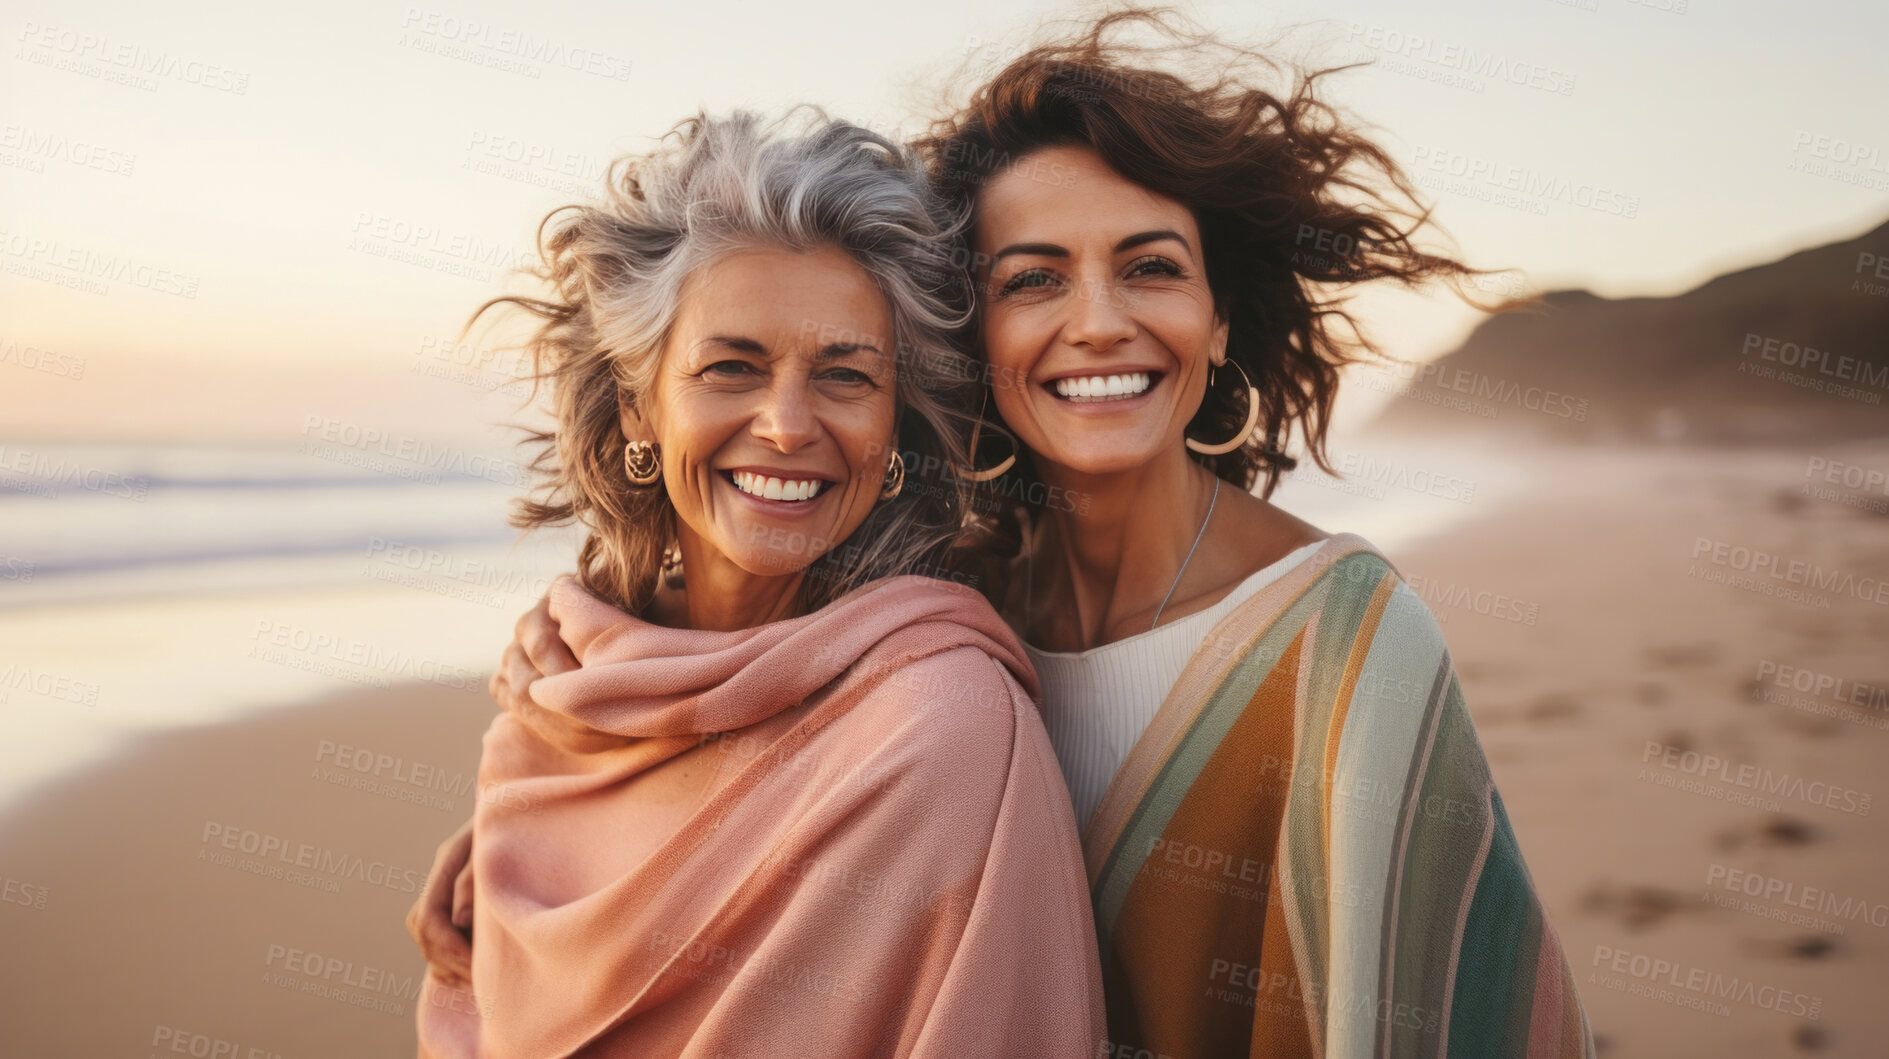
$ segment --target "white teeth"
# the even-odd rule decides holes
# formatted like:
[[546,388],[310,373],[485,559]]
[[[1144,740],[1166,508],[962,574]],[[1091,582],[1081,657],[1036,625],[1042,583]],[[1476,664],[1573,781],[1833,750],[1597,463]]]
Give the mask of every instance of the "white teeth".
[[1055,380],[1054,387],[1058,396],[1078,400],[1103,400],[1133,397],[1147,391],[1151,384],[1150,374],[1145,371],[1125,374],[1102,376],[1068,377]]
[[820,489],[821,481],[816,479],[800,480],[776,478],[745,471],[736,471],[731,474],[734,483],[741,491],[768,499],[802,501],[813,498]]

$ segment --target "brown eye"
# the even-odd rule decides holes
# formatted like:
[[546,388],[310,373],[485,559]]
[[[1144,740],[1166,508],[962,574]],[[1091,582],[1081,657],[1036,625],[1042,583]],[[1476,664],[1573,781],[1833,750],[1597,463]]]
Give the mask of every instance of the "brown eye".
[[1047,286],[1055,280],[1052,274],[1043,269],[1030,269],[1019,273],[1007,281],[1000,290],[999,297],[1005,297],[1023,290]]
[[1136,260],[1128,266],[1127,275],[1132,276],[1148,276],[1152,275],[1172,277],[1184,276],[1183,270],[1175,263],[1164,257],[1151,255]]

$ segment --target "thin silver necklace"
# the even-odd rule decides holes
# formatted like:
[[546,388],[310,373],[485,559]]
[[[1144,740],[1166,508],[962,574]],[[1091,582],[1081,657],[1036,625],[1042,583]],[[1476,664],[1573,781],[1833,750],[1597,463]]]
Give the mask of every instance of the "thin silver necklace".
[[1214,489],[1208,508],[1196,537],[1163,601],[1158,607],[1149,631],[1158,626],[1159,618],[1166,605],[1176,590],[1186,569],[1202,538],[1212,515],[1220,487],[1221,479],[1215,475]]

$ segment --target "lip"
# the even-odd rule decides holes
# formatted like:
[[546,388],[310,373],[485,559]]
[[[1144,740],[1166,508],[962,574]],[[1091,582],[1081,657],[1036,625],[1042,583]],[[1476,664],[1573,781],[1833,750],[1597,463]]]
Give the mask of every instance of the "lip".
[[830,484],[838,480],[832,475],[810,469],[801,469],[774,467],[762,465],[737,465],[716,468],[717,473],[722,474],[745,471],[786,480],[820,480]]
[[[1104,367],[1100,366],[1063,371],[1044,376],[1039,381],[1039,385],[1048,386],[1059,379],[1144,373],[1154,376],[1165,376],[1168,372],[1161,367],[1148,365],[1122,365]],[[1158,384],[1160,379],[1156,378],[1153,384]]]
[[[1168,372],[1158,368],[1129,366],[1118,369],[1096,369],[1062,372],[1044,378],[1038,385],[1042,392],[1061,410],[1074,414],[1090,416],[1111,414],[1138,410],[1148,405],[1168,376]],[[1129,374],[1142,371],[1152,377],[1147,390],[1135,396],[1102,401],[1071,401],[1056,393],[1054,383],[1060,379]]]

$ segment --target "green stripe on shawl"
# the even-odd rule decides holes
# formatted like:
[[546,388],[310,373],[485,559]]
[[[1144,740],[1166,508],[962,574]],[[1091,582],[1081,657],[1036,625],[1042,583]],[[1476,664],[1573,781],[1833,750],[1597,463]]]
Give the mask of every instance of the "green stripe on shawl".
[[[1445,924],[1449,894],[1462,892],[1441,886],[1444,878],[1465,873],[1478,841],[1460,821],[1450,819],[1453,803],[1435,801],[1435,792],[1456,786],[1456,775],[1441,776],[1430,766],[1435,759],[1448,763],[1450,715],[1448,705],[1457,685],[1447,658],[1439,658],[1400,804],[1405,814],[1393,847],[1395,856],[1387,881],[1387,910],[1391,894],[1396,896],[1396,913],[1384,925],[1388,957],[1380,970],[1380,994],[1392,1000],[1391,1016],[1380,1026],[1379,1054],[1415,1057],[1441,1055],[1440,1027],[1453,930],[1453,917]],[[1397,1003],[1410,1005],[1405,1018],[1398,1017]]]
[[1461,944],[1462,954],[1450,1014],[1448,1047],[1452,1054],[1495,1055],[1514,1048],[1517,1041],[1526,1042],[1540,937],[1540,925],[1520,852],[1498,794],[1491,787],[1491,811],[1495,822],[1490,850],[1475,891]]

